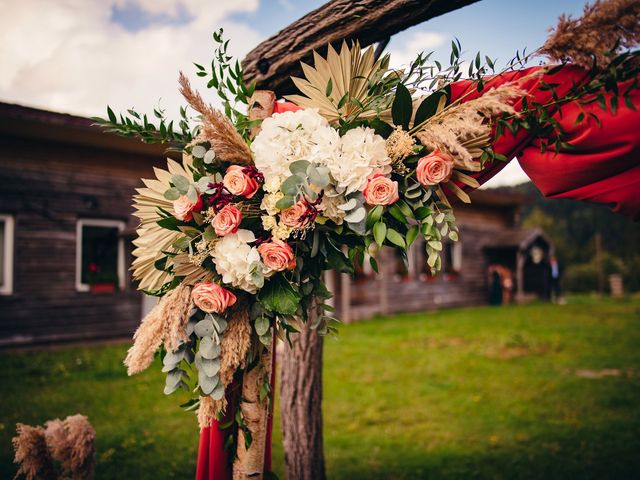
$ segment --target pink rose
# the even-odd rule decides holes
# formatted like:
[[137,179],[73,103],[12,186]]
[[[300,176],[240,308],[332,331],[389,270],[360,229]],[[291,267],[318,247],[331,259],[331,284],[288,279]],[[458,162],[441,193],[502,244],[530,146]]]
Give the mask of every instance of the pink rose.
[[365,202],[370,205],[389,205],[394,203],[399,199],[398,190],[398,183],[386,177],[380,173],[375,173],[368,178],[366,187],[363,192]]
[[192,291],[192,299],[195,305],[204,312],[221,314],[229,307],[235,304],[236,300],[236,296],[232,292],[213,282],[204,282],[196,285]]
[[304,202],[300,201],[288,208],[280,212],[280,219],[283,224],[289,227],[294,228],[303,228],[306,224],[308,220],[305,216],[307,212],[307,207]]
[[423,185],[430,186],[449,181],[450,180],[454,164],[453,158],[449,155],[436,149],[435,151],[420,159],[418,162],[416,173],[418,181]]
[[258,250],[266,267],[274,271],[294,270],[296,264],[296,260],[292,248],[288,244],[281,240],[275,240],[261,244],[258,248]]
[[259,186],[257,181],[243,171],[245,168],[238,165],[231,165],[227,170],[223,180],[223,184],[228,191],[234,195],[242,196],[248,198],[253,197],[258,190]]
[[196,202],[190,201],[186,195],[182,195],[182,196],[173,202],[173,208],[175,213],[175,217],[180,220],[185,221],[189,221],[193,219],[192,211],[198,211],[202,209],[202,199],[198,194],[198,198]]
[[225,205],[217,214],[212,222],[215,232],[218,236],[223,236],[229,234],[236,233],[242,220],[242,214],[238,208],[232,205]]

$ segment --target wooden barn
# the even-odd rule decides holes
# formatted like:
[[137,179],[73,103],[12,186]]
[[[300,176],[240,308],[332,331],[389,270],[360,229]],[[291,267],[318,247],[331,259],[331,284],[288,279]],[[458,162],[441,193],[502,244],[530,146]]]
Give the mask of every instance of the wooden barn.
[[[124,337],[130,336],[151,300],[137,292],[128,272],[136,220],[132,216],[131,197],[141,177],[149,176],[153,165],[163,166],[165,156],[162,148],[107,134],[92,126],[90,119],[0,103],[0,347]],[[474,204],[457,208],[461,242],[445,245],[443,273],[435,277],[430,275],[420,245],[416,243],[408,254],[408,266],[389,249],[379,253],[381,276],[365,268],[352,277],[334,274],[328,276],[339,316],[347,322],[378,314],[487,303],[488,265],[499,264],[513,272],[515,297],[546,296],[547,259],[552,249],[551,243],[539,230],[524,230],[518,227],[519,210],[525,198],[479,190],[473,196]]]
[[142,298],[130,281],[131,239],[137,222],[132,216],[131,197],[140,177],[148,174],[152,167],[163,163],[163,149],[136,141],[102,133],[89,119],[7,104],[0,104],[0,294],[0,346],[94,339],[129,335],[140,320]]
[[471,194],[472,205],[456,204],[456,219],[460,229],[460,241],[445,243],[442,256],[442,271],[436,276],[431,275],[424,252],[423,239],[416,240],[410,249],[407,263],[394,249],[386,248],[378,252],[379,274],[374,273],[368,262],[352,276],[330,272],[329,283],[335,295],[333,300],[340,319],[347,322],[370,317],[377,314],[428,310],[444,307],[481,305],[489,301],[489,268],[499,266],[511,280],[512,301],[524,302],[534,298],[549,298],[549,259],[553,252],[553,244],[539,228],[526,229],[519,226],[520,209],[527,200],[524,196],[486,190],[479,190]]

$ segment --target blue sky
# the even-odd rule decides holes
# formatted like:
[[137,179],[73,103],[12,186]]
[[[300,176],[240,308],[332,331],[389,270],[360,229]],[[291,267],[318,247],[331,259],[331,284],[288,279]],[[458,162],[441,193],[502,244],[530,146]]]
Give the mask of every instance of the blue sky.
[[[180,69],[193,76],[192,62],[208,63],[211,55],[211,32],[222,26],[231,42],[231,52],[241,58],[255,46],[324,2],[315,0],[106,0],[3,0],[3,14],[0,18],[0,56],[3,60],[0,72],[0,101],[89,116],[102,115],[108,103],[117,111],[132,107],[147,112],[157,106],[163,106],[171,116],[182,103],[176,88],[177,73]],[[448,59],[451,39],[458,37],[470,58],[478,50],[502,62],[512,57],[516,49],[534,49],[543,43],[549,27],[553,26],[561,13],[580,15],[584,0],[540,1],[508,0],[484,0],[415,26],[393,37],[387,49],[392,55],[392,66],[400,66],[409,62],[418,52],[436,50],[435,58]],[[205,92],[213,103],[216,98]],[[203,89],[196,78],[194,85]]]

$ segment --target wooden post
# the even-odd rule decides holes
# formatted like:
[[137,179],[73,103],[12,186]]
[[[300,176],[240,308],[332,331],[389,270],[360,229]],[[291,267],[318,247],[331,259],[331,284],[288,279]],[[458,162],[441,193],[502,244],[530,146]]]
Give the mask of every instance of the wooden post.
[[524,253],[519,247],[516,253],[516,276],[517,286],[516,301],[521,303],[524,299],[524,270],[525,258]]
[[322,369],[323,339],[317,332],[309,327],[318,311],[313,306],[309,313],[309,322],[303,324],[301,331],[292,337],[292,346],[285,346],[280,365],[281,385],[280,389],[281,419],[285,457],[286,478],[293,480],[326,480],[323,447],[322,404]]
[[597,272],[597,280],[598,293],[601,297],[604,292],[604,275],[602,261],[602,240],[600,232],[595,233],[595,256]]

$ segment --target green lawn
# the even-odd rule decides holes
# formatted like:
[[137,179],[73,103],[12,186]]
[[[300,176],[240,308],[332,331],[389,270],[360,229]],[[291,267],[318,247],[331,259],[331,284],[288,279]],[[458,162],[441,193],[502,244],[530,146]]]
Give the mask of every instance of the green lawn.
[[[640,479],[640,298],[599,302],[581,297],[564,306],[542,305],[448,310],[436,313],[403,315],[342,327],[338,339],[327,339],[325,362],[325,447],[329,479],[555,479]],[[87,414],[98,432],[98,479],[140,479],[191,478],[194,474],[198,432],[194,415],[178,410],[179,398],[162,396],[163,379],[158,367],[135,378],[127,378],[121,363],[127,345],[106,346],[4,354],[0,356],[0,478],[11,478],[14,472],[10,442],[16,422],[34,423],[79,412]],[[282,471],[280,436],[275,433],[275,465]]]

